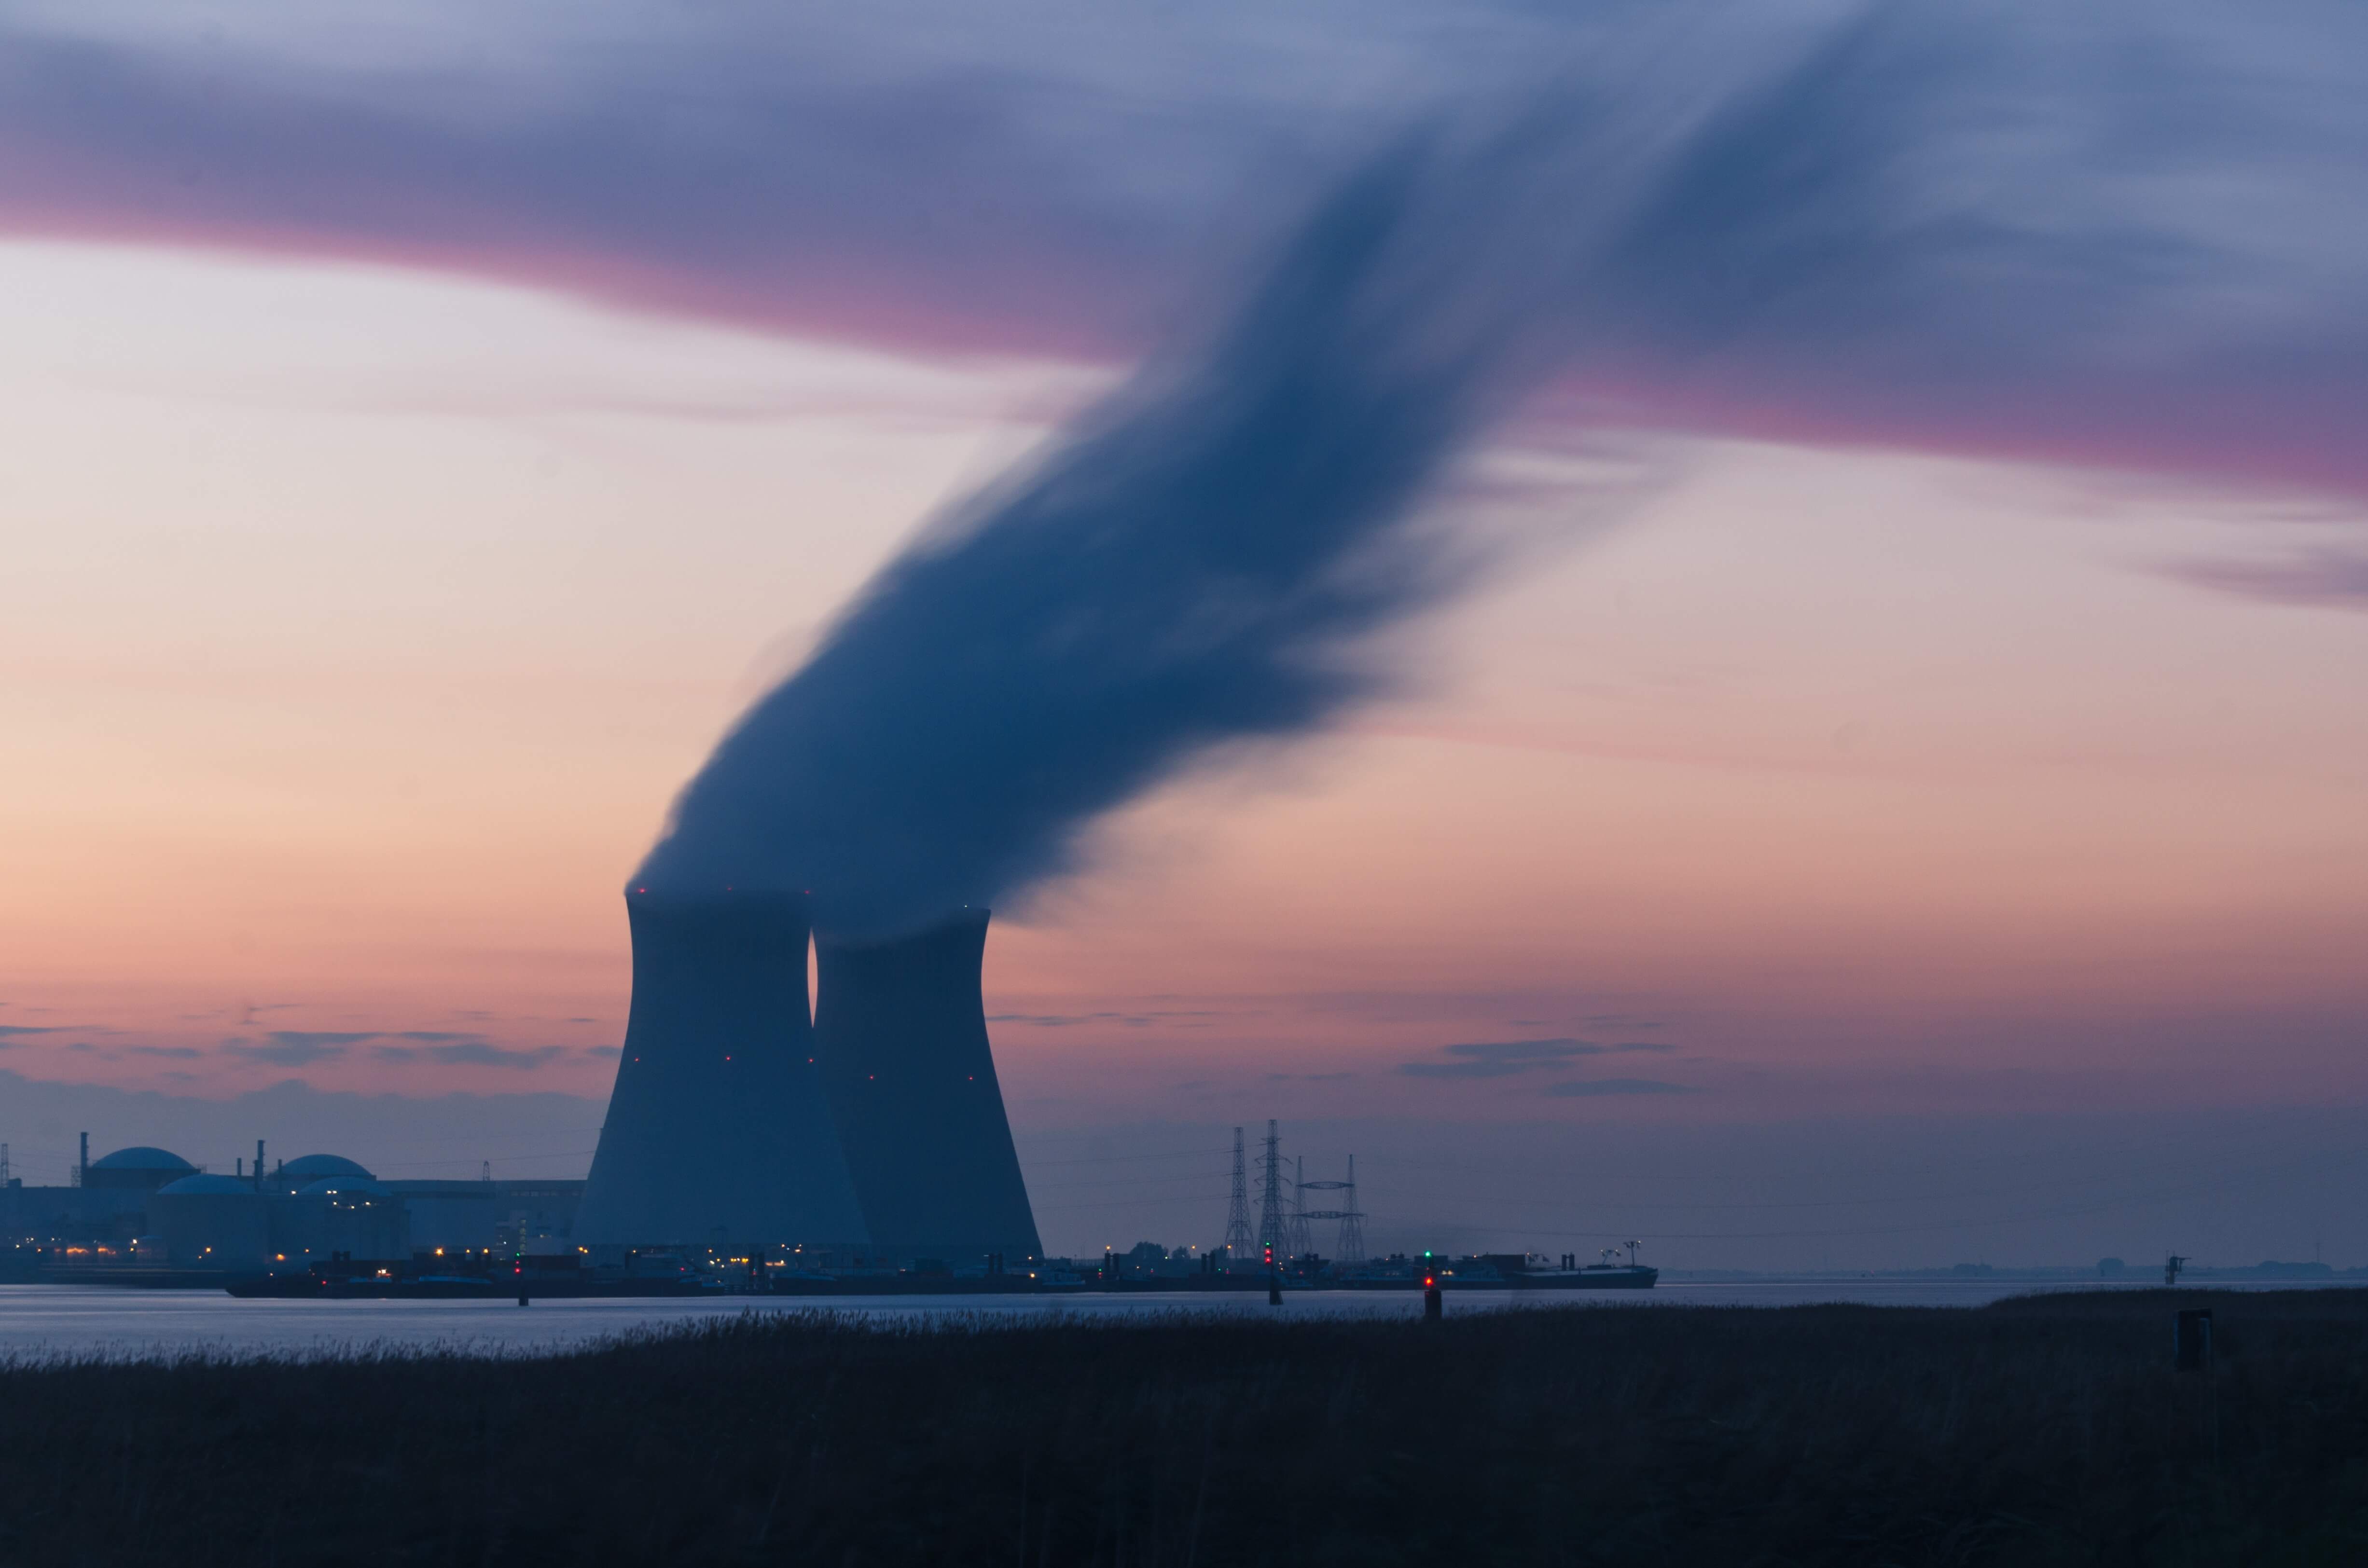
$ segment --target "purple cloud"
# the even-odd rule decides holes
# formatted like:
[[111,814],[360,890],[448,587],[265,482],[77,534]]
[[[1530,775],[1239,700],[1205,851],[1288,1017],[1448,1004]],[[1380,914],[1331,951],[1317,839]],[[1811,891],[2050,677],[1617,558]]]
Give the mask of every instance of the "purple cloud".
[[1667,1051],[1672,1048],[1665,1044],[1639,1042],[1602,1044],[1575,1039],[1558,1038],[1508,1041],[1454,1043],[1440,1048],[1448,1060],[1403,1062],[1397,1070],[1404,1074],[1436,1078],[1491,1078],[1564,1069],[1583,1059],[1611,1054]]
[[1524,156],[1561,176],[1529,187],[1516,214],[1572,260],[1566,316],[1585,352],[1568,380],[1588,416],[1820,441],[1874,442],[2368,488],[2348,414],[2368,383],[2368,259],[2346,224],[2368,201],[2368,11],[2326,0],[2132,0],[1833,9],[1357,6],[1109,13],[1084,24],[1067,8],[909,5],[834,9],[544,13],[534,28],[433,0],[381,21],[365,45],[302,6],[257,0],[214,37],[171,13],[32,4],[0,28],[0,230],[378,258],[520,280],[643,307],[922,348],[1132,356],[1201,279],[1334,173],[1414,120],[1454,127],[1541,102]]
[[556,1046],[509,1048],[496,1045],[477,1035],[447,1031],[271,1031],[261,1042],[237,1039],[222,1042],[221,1051],[244,1060],[283,1066],[302,1066],[347,1057],[358,1047],[369,1044],[370,1059],[385,1062],[528,1069],[539,1067],[566,1053],[567,1048]]
[[2176,563],[2165,569],[2167,575],[2200,587],[2239,597],[2282,605],[2323,608],[2368,612],[2368,553],[2323,548],[2296,553],[2280,562],[2200,560]]
[[377,1037],[374,1031],[317,1031],[282,1030],[268,1032],[261,1042],[244,1040],[224,1040],[220,1048],[223,1053],[247,1061],[280,1066],[301,1066],[347,1056],[353,1045]]
[[461,1040],[452,1043],[420,1045],[381,1045],[371,1048],[374,1060],[394,1063],[429,1062],[446,1066],[481,1066],[524,1070],[536,1069],[569,1052],[565,1047],[504,1048],[482,1040]]

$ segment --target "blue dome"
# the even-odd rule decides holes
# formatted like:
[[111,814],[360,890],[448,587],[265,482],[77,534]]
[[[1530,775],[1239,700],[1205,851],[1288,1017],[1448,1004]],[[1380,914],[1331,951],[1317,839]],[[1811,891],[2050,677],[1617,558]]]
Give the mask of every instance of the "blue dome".
[[159,1196],[229,1195],[258,1196],[251,1181],[232,1176],[216,1174],[198,1174],[180,1178],[159,1188]]
[[288,1161],[274,1172],[275,1179],[302,1186],[324,1177],[356,1177],[365,1180],[374,1179],[371,1173],[355,1162],[332,1154],[313,1153]]
[[91,1163],[89,1169],[103,1171],[171,1171],[194,1174],[196,1167],[177,1155],[165,1150],[150,1146],[131,1146],[115,1151]]

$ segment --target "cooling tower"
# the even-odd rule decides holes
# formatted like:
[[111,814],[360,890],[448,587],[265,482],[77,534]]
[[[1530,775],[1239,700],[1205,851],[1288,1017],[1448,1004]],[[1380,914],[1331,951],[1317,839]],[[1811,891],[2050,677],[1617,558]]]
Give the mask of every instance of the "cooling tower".
[[806,988],[807,916],[795,896],[746,892],[686,897],[636,891],[626,895],[632,945],[632,996],[615,1088],[572,1234],[577,1244],[860,1244],[868,1239],[816,1066]]
[[992,1060],[983,1011],[981,972],[988,915],[972,910],[916,936],[883,941],[845,940],[819,934],[815,1035],[823,1077],[872,1244],[899,1259],[932,1257],[961,1267],[999,1252],[1015,1266],[1041,1250]]

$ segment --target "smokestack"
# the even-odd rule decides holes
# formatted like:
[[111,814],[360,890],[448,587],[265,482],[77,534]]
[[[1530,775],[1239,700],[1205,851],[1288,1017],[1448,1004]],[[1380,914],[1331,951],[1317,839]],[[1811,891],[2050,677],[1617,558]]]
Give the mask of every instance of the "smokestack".
[[825,1085],[872,1244],[899,1256],[932,1256],[959,1266],[991,1254],[1033,1257],[1042,1252],[996,1074],[984,1017],[981,976],[988,911],[969,910],[916,935],[882,940],[842,939],[817,934],[816,1045]]
[[805,960],[809,928],[803,903],[793,895],[749,892],[676,896],[636,890],[626,894],[632,943],[632,1000],[616,1084],[573,1233],[580,1244],[860,1244],[867,1237],[818,1073],[807,1000]]

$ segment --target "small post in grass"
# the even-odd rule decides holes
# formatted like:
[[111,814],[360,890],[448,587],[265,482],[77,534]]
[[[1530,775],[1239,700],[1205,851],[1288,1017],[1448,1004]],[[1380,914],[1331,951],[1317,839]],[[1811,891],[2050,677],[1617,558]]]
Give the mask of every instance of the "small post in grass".
[[2174,1361],[2176,1369],[2182,1371],[2209,1370],[2213,1358],[2213,1310],[2208,1308],[2179,1310],[2176,1314],[2174,1343]]

